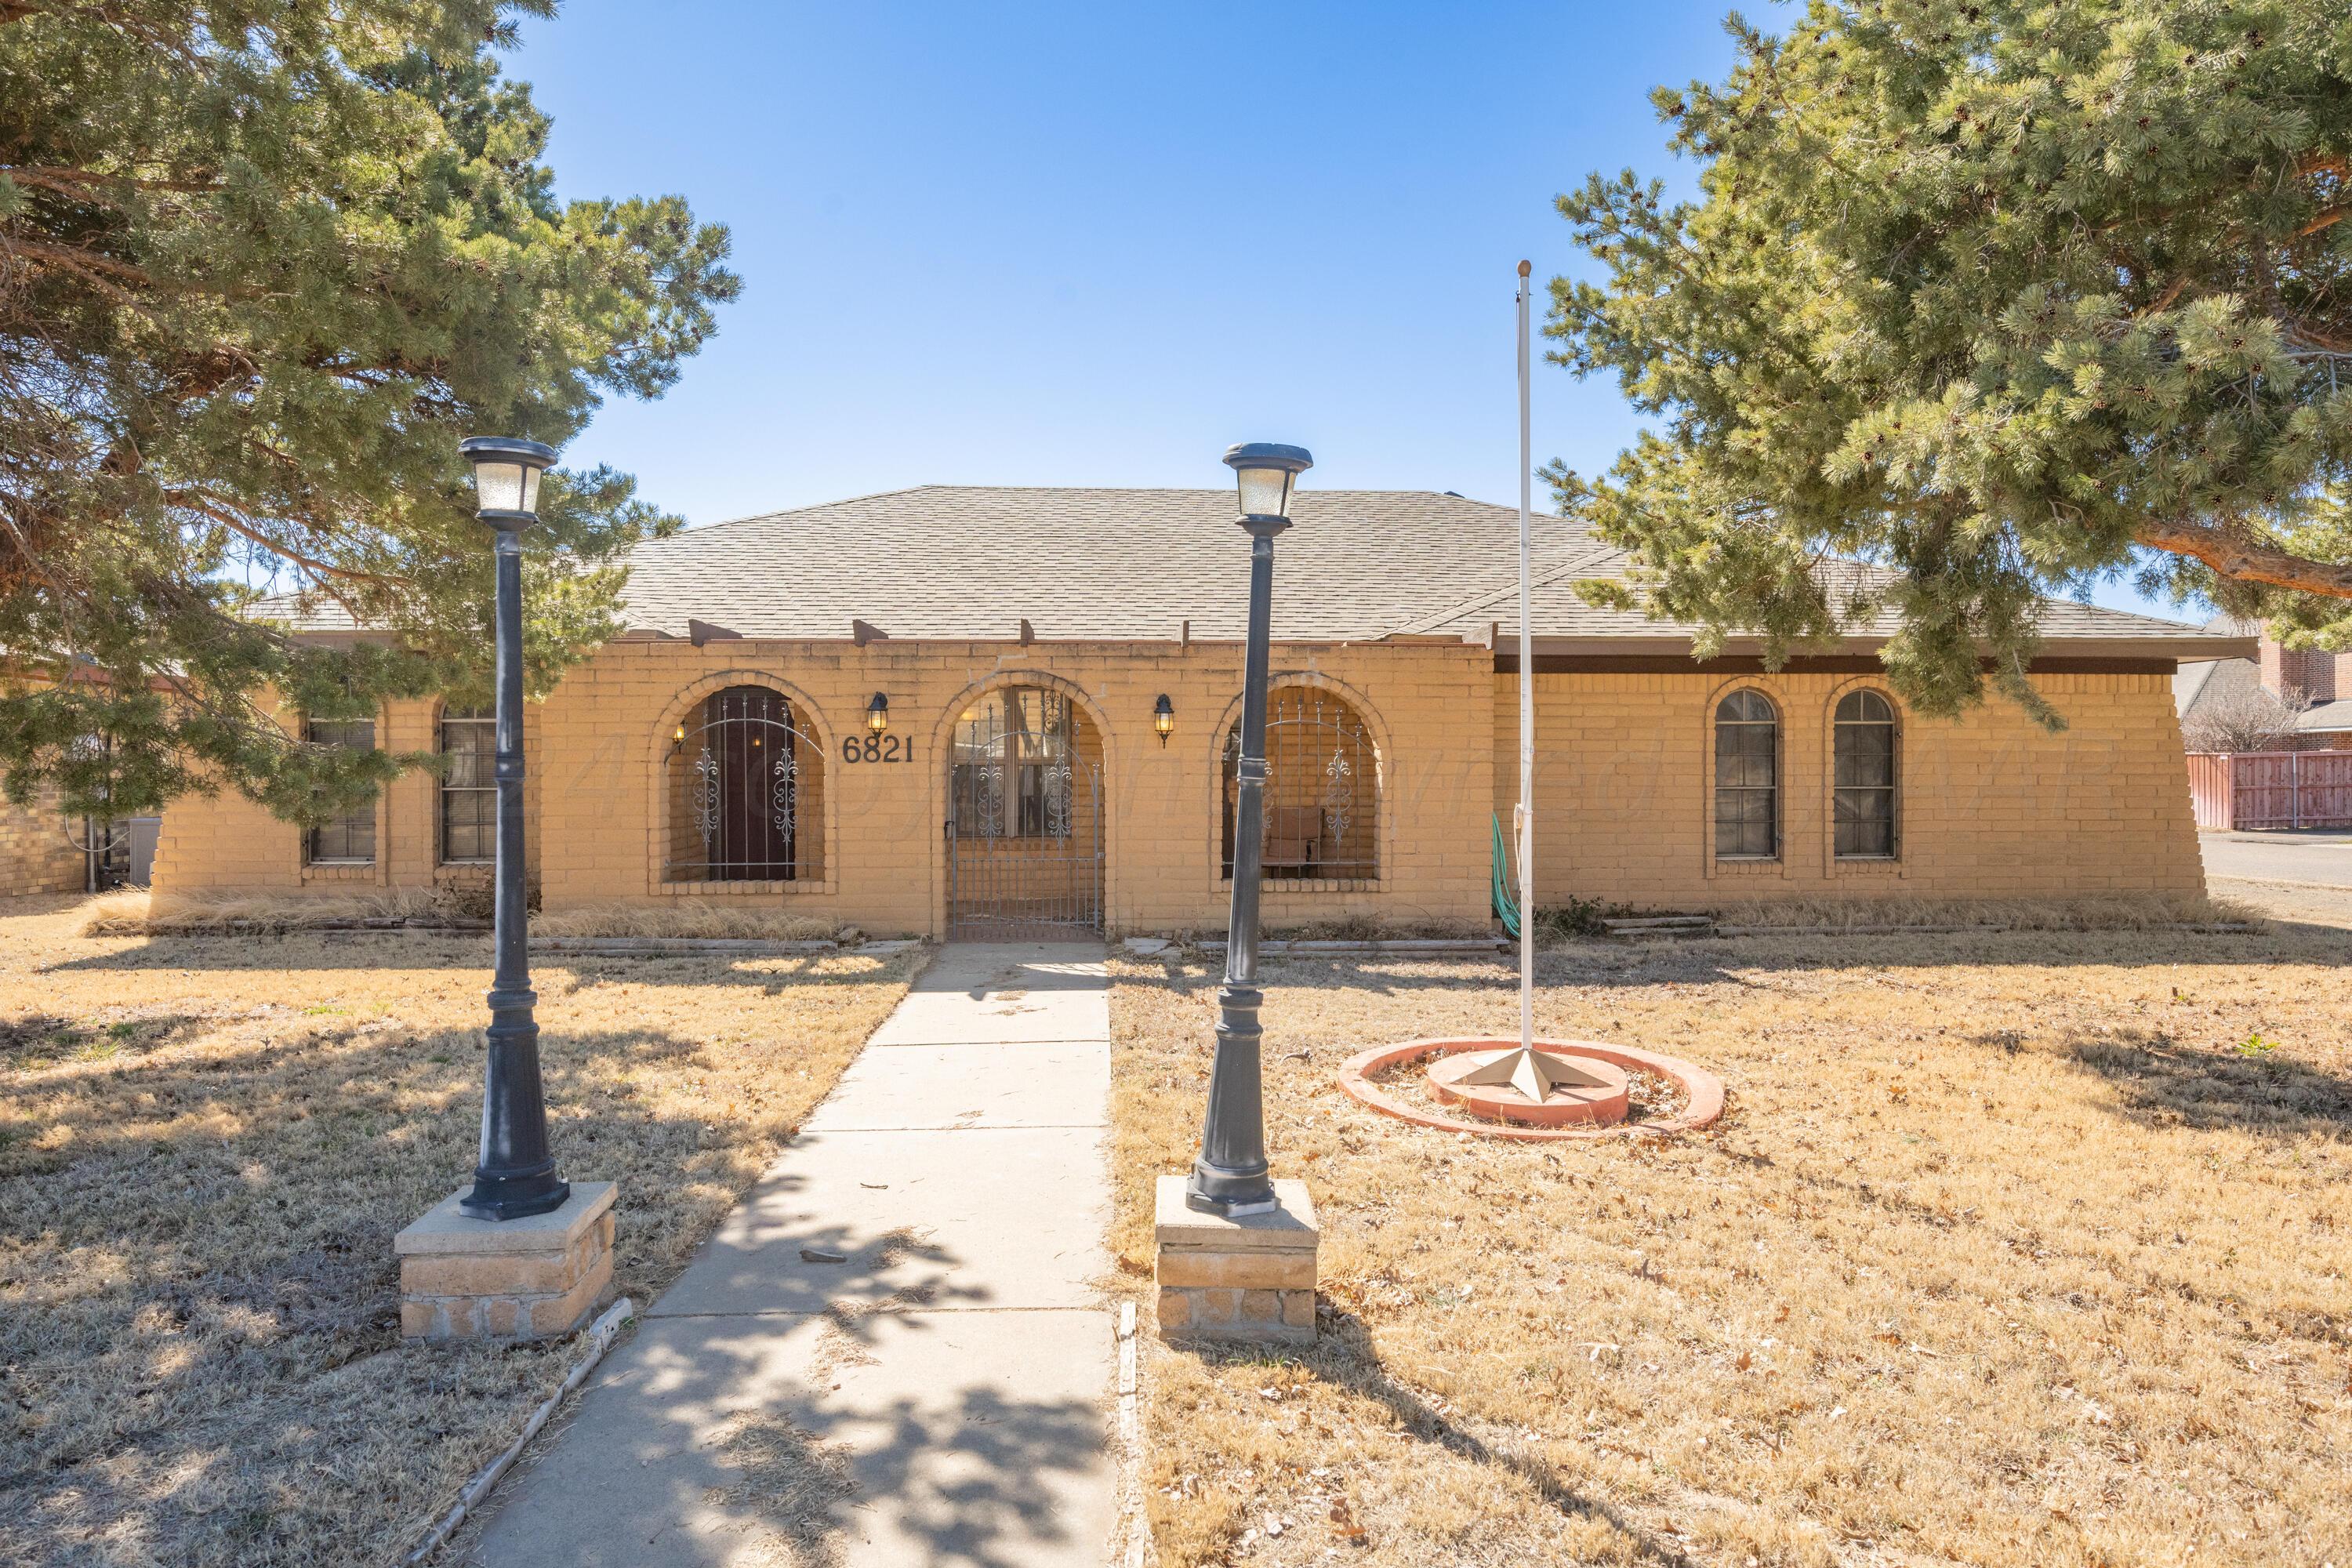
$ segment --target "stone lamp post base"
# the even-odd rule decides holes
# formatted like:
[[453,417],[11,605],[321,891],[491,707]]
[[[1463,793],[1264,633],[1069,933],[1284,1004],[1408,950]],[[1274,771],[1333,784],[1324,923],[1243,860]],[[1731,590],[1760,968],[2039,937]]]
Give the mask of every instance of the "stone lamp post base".
[[396,1236],[394,1246],[402,1261],[402,1335],[414,1339],[541,1339],[565,1335],[588,1321],[612,1286],[616,1184],[574,1182],[562,1205],[541,1215],[499,1222],[462,1215],[457,1205],[468,1188],[452,1194]]
[[1263,1343],[1311,1343],[1316,1337],[1315,1294],[1319,1229],[1311,1198],[1301,1180],[1275,1181],[1276,1205],[1270,1211],[1230,1218],[1192,1209],[1185,1202],[1187,1176],[1168,1173],[1157,1179],[1155,1214],[1158,1322],[1162,1335]]

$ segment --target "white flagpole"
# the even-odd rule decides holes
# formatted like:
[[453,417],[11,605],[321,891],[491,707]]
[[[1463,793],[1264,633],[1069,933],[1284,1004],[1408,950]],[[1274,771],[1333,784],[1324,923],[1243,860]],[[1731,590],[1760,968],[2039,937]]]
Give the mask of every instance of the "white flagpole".
[[1524,259],[1518,264],[1517,318],[1517,359],[1520,464],[1519,541],[1518,545],[1519,623],[1517,664],[1519,771],[1517,818],[1518,847],[1518,904],[1520,925],[1520,1029],[1522,1051],[1533,1050],[1533,956],[1535,917],[1532,869],[1534,837],[1532,791],[1534,769],[1534,714],[1531,618],[1531,499],[1532,468],[1530,418],[1529,278],[1532,265]]

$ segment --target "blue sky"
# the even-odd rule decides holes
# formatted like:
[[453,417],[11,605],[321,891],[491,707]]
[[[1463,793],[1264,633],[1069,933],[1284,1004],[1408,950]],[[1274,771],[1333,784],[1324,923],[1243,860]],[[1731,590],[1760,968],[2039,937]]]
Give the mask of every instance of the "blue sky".
[[[923,482],[1222,486],[1224,446],[1255,438],[1308,446],[1320,487],[1445,489],[1508,505],[1517,495],[1512,298],[1517,259],[1532,259],[1538,282],[1580,266],[1552,198],[1591,172],[1632,166],[1688,190],[1691,169],[1670,159],[1647,95],[1654,84],[1721,76],[1730,61],[1721,0],[1592,4],[1128,5],[664,4],[572,0],[555,21],[530,24],[509,67],[555,120],[551,158],[563,195],[684,194],[700,216],[730,225],[745,291],[677,388],[656,404],[613,403],[566,456],[635,472],[647,496],[697,523]],[[1537,457],[1603,468],[1636,426],[1614,385],[1539,365],[1533,395]],[[1769,3],[1749,9],[1766,26],[1787,15]],[[2118,584],[2100,602],[2143,608]]]

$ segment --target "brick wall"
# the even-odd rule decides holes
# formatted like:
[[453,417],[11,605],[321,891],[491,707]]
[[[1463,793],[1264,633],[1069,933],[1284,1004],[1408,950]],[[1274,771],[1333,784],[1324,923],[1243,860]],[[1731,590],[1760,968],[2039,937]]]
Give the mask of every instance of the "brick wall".
[[[1999,699],[1949,722],[1901,715],[1896,859],[1842,862],[1832,856],[1831,718],[1838,699],[1870,679],[1822,673],[1723,677],[1702,674],[1537,673],[1537,902],[1549,905],[1570,895],[1646,905],[1709,905],[1756,899],[1885,897],[2011,898],[2135,892],[2202,893],[2202,873],[2168,676],[2154,674],[2039,674],[2035,683],[2070,721],[2053,735]],[[1769,863],[1715,859],[1709,786],[1715,706],[1743,685],[1765,691],[1781,713],[1780,795],[1782,855]],[[1517,792],[1517,677],[1495,677],[1496,806],[1507,827]]]
[[58,810],[54,790],[44,791],[30,806],[20,807],[0,799],[0,897],[80,891],[86,887],[87,858],[66,838],[67,821]]
[[[376,857],[370,866],[307,866],[301,832],[233,791],[178,798],[163,816],[151,885],[155,892],[205,891],[341,893],[488,884],[488,866],[439,864],[437,775],[415,769],[396,779],[380,796],[376,809]],[[404,753],[435,751],[441,704],[436,700],[393,702],[376,720],[377,746]],[[527,802],[535,800],[540,737],[531,731],[541,710],[528,710],[526,762],[532,776],[525,790]],[[297,716],[280,709],[272,715],[291,733]]]
[[2259,644],[2262,685],[2274,694],[2297,693],[2314,704],[2352,695],[2352,668],[2345,668],[2352,656],[2313,649],[2285,649],[2265,635]]
[[[546,907],[720,897],[854,922],[877,933],[944,931],[948,754],[956,718],[994,685],[1045,685],[1069,695],[1099,748],[1107,812],[1104,910],[1113,933],[1221,926],[1230,893],[1220,875],[1221,744],[1238,710],[1243,650],[1234,644],[814,642],[636,640],[608,645],[528,711],[533,864]],[[2037,676],[2071,726],[2054,736],[1999,700],[1949,723],[1906,718],[1901,728],[1900,858],[1892,862],[1838,862],[1829,853],[1831,711],[1863,678],[1810,673],[1731,678],[1681,672],[1538,675],[1538,897],[1682,905],[1790,896],[2008,897],[2202,889],[2169,679],[2154,674]],[[1488,910],[1489,812],[1508,819],[1517,787],[1516,676],[1495,676],[1484,647],[1435,641],[1277,647],[1276,679],[1314,684],[1356,706],[1379,749],[1378,879],[1363,884],[1267,884],[1264,914],[1271,926],[1355,914],[1399,921],[1483,920]],[[714,690],[761,683],[784,692],[814,746],[801,765],[804,877],[792,883],[672,881],[663,867],[683,814],[670,736]],[[483,880],[486,868],[438,866],[436,779],[419,772],[398,780],[379,806],[377,863],[363,868],[304,868],[299,833],[235,795],[182,800],[166,812],[155,874],[157,889],[343,890]],[[1782,712],[1782,857],[1765,864],[1715,861],[1707,788],[1715,703],[1741,683],[1765,690]],[[436,704],[397,703],[379,722],[380,743],[403,751],[433,747]],[[897,761],[862,761],[864,710],[875,690],[887,692]],[[1164,748],[1150,730],[1153,703],[1169,694],[1179,727]]]
[[[1099,746],[1106,812],[1104,911],[1114,933],[1220,926],[1231,886],[1220,877],[1222,740],[1238,712],[1243,650],[1234,644],[1100,643],[772,642],[626,640],[604,647],[527,712],[537,872],[545,908],[721,897],[854,922],[877,933],[940,933],[945,925],[948,754],[956,718],[992,686],[1047,685],[1070,696]],[[1483,921],[1487,911],[1487,813],[1494,800],[1491,671],[1486,649],[1437,641],[1276,647],[1276,680],[1315,685],[1353,704],[1375,737],[1381,762],[1376,879],[1327,887],[1268,884],[1263,908],[1271,926],[1352,914],[1395,920]],[[802,763],[803,856],[814,873],[791,883],[735,884],[669,879],[663,868],[681,812],[670,737],[709,694],[735,684],[765,684],[786,694],[820,761]],[[395,783],[379,808],[377,864],[354,870],[302,868],[299,834],[235,795],[175,802],[166,816],[154,879],[159,891],[202,888],[292,891],[350,886],[424,887],[458,873],[435,865],[434,780],[417,773]],[[396,704],[379,722],[380,743],[405,751],[432,745],[432,704]],[[898,761],[862,761],[865,710],[874,691],[887,691]],[[1153,704],[1169,695],[1179,728],[1164,747],[1151,730]],[[857,738],[861,761],[844,760],[843,742]]]

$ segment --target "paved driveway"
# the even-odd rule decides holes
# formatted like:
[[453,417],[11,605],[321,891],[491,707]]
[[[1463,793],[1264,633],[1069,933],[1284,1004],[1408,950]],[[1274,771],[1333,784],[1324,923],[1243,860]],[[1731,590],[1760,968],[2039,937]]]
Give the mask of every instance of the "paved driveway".
[[2299,831],[2207,833],[2200,836],[2209,878],[2352,889],[2352,832],[2342,830],[2306,830]]

